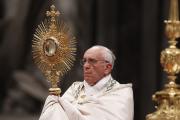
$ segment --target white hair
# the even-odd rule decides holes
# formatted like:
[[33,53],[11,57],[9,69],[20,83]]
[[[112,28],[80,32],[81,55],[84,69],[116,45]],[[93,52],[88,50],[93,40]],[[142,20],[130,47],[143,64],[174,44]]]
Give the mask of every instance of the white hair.
[[112,67],[113,69],[114,65],[116,58],[114,54],[111,50],[104,46],[100,45],[96,45],[90,48],[97,48],[102,49],[103,55],[105,60],[109,62],[111,65],[112,63]]

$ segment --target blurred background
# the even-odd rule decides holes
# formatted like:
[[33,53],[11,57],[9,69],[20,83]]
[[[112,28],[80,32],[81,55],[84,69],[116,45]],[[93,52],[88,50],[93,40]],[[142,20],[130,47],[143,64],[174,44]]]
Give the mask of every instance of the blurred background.
[[[92,46],[97,44],[106,46],[114,52],[117,58],[117,59],[113,73],[114,78],[121,83],[133,83],[135,106],[135,116],[134,120],[144,120],[146,115],[154,111],[154,104],[150,97],[158,90],[161,90],[166,80],[166,76],[163,72],[160,63],[160,53],[167,45],[167,40],[164,34],[164,25],[163,21],[168,18],[169,0],[56,0],[55,5],[61,13],[61,17],[68,25],[71,29],[73,34],[76,38],[78,43],[77,45],[78,49],[75,63],[70,72],[67,73],[63,78],[60,84],[63,92],[75,81],[82,81],[82,68],[79,63],[85,50]],[[0,0],[0,120],[38,120],[45,100],[48,95],[48,84],[46,80],[35,64],[33,63],[31,49],[33,34],[38,25],[44,20],[46,11],[49,10],[49,6],[52,4],[52,0]]]

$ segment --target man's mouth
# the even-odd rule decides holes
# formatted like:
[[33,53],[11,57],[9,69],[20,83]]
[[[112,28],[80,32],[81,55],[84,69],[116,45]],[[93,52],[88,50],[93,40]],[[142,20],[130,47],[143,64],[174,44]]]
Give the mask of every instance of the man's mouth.
[[92,73],[88,71],[84,71],[84,74],[90,74]]
[[84,77],[90,77],[91,75],[91,73],[87,72],[85,72],[84,75]]

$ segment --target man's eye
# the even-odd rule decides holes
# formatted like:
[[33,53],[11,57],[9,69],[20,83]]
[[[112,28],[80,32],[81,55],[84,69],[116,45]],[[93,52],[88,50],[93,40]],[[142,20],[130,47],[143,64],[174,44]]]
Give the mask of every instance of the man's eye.
[[89,62],[92,63],[96,63],[96,60],[94,59],[89,59]]

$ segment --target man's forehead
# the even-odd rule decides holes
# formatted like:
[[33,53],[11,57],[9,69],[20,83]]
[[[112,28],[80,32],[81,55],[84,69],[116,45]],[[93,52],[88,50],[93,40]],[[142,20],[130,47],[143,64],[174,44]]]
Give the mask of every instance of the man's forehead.
[[92,57],[93,58],[102,57],[102,54],[101,49],[97,48],[91,48],[89,49],[85,52],[84,57]]
[[103,51],[104,51],[104,49],[99,47],[93,47],[89,48],[86,52],[94,52],[94,51],[99,53]]

